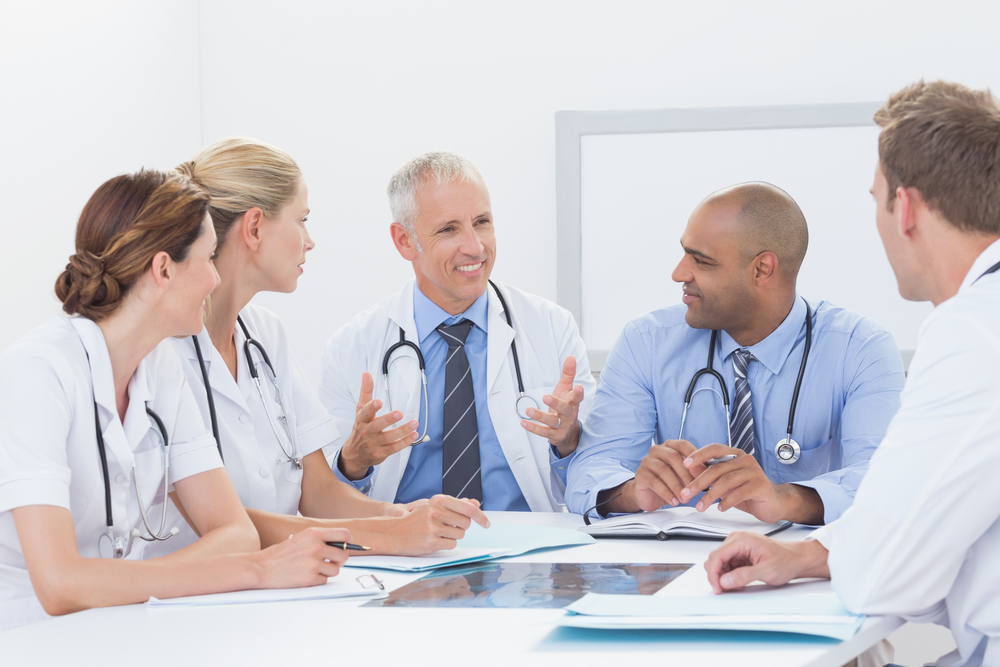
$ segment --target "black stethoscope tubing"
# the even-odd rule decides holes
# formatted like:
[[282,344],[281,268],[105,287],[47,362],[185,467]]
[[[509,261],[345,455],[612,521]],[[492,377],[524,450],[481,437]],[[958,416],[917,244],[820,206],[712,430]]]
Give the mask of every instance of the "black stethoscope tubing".
[[[388,348],[383,358],[382,371],[384,376],[388,376],[388,368],[391,356],[400,347],[409,347],[415,352],[420,370],[425,372],[425,364],[423,355],[416,343],[406,340],[403,328],[399,326],[399,341]],[[511,349],[518,386],[519,394],[524,394],[524,387],[515,343],[512,339]],[[492,280],[488,280],[498,297],[508,325],[513,329],[511,314],[504,297],[498,287]]]
[[[244,334],[245,340],[243,347],[249,373],[259,388],[259,375],[251,354],[251,347],[255,347],[270,370],[273,377],[276,378],[276,373],[268,354],[261,343],[252,337],[241,316],[237,315],[237,322]],[[220,456],[225,464],[222,449],[217,414],[214,402],[213,393],[203,355],[197,335],[192,337],[206,391],[212,429],[216,441]],[[301,467],[300,462],[292,455],[288,455],[290,460],[296,462],[296,467]],[[289,433],[290,443],[295,450],[295,446],[291,439],[291,434]],[[261,395],[262,404],[265,398]]]
[[[807,313],[805,318],[806,334],[804,351],[794,388],[790,406],[787,428],[787,437],[777,445],[779,449],[786,443],[797,451],[798,448],[791,439],[797,403],[812,342],[812,328],[811,307],[805,302]],[[690,382],[685,395],[685,416],[695,391],[696,385],[701,376],[708,374],[717,380],[722,391],[722,398],[729,422],[729,413],[730,403],[728,390],[721,374],[713,368],[714,357],[718,334],[718,330],[713,330],[711,336],[707,362],[706,366],[695,373]],[[783,463],[793,463],[799,458],[796,451],[793,459],[787,461],[778,456]],[[1000,270],[1000,263],[990,271]],[[681,434],[683,433],[683,417],[682,419]],[[732,446],[731,440],[728,444]]]
[[[206,390],[212,430],[217,443],[220,455],[224,464],[217,414],[214,402],[213,393],[203,355],[197,335],[192,338]],[[259,376],[255,364],[251,363],[250,349],[251,345],[257,348],[265,362],[274,374],[274,368],[266,351],[260,343],[251,336],[242,318],[238,315],[237,322],[245,335],[244,350],[248,368],[252,379],[257,380]]]
[[[100,425],[98,406],[95,397],[94,402],[95,430],[104,484],[106,517],[106,526],[109,531],[108,536],[113,533],[114,526],[109,469],[106,452],[106,447]],[[148,406],[145,406],[146,413],[153,419],[161,433],[163,439],[165,456],[168,456],[169,441],[165,427],[159,415]],[[114,537],[111,543],[114,549]]]
[[1000,270],[1000,262],[998,262],[985,271],[975,282],[987,275],[992,274]]
[[[402,327],[399,327],[399,341],[390,346],[384,355],[382,362],[382,371],[388,389],[388,369],[392,354],[400,347],[409,347],[415,352],[419,369],[424,376],[425,372],[425,361],[417,343],[406,340],[405,333]],[[538,409],[537,402],[530,397],[526,396],[515,341],[511,339],[511,350],[518,387],[519,396],[515,404],[516,410],[521,417],[528,419],[526,415],[521,412],[518,405],[523,398],[534,404],[533,408]],[[511,312],[503,295],[498,287],[492,280],[488,280],[489,285],[493,287],[504,313],[508,326],[513,329]]]
[[221,458],[224,465],[225,463],[222,448],[216,409],[215,407],[213,393],[203,355],[197,335],[193,335],[192,338],[203,379],[205,384],[212,431],[217,443],[217,447]]

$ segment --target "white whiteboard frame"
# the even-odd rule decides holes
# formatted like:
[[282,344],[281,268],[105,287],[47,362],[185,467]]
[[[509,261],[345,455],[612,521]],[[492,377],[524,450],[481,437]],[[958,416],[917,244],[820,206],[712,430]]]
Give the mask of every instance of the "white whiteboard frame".
[[[556,186],[557,222],[556,291],[557,303],[571,311],[582,331],[582,173],[581,140],[583,136],[626,134],[656,134],[676,132],[693,132],[874,126],[873,116],[882,103],[878,102],[838,103],[838,104],[615,111],[558,111],[555,115],[556,145]],[[603,368],[608,350],[587,350],[592,370],[599,371]],[[903,351],[904,363],[907,367],[912,351]]]

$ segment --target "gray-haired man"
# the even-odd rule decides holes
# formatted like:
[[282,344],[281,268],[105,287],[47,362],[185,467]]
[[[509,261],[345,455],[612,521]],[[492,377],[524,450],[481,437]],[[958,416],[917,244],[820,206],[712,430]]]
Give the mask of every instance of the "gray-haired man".
[[595,386],[576,323],[568,312],[547,300],[489,280],[497,252],[489,190],[474,164],[451,153],[429,153],[411,160],[394,174],[387,189],[394,221],[389,228],[397,252],[413,266],[415,276],[401,291],[357,316],[335,334],[326,345],[320,372],[320,396],[342,433],[353,434],[335,445],[332,464],[339,477],[374,497],[390,502],[411,503],[440,493],[479,500],[485,509],[553,511],[562,503],[567,458],[575,452],[582,419]]

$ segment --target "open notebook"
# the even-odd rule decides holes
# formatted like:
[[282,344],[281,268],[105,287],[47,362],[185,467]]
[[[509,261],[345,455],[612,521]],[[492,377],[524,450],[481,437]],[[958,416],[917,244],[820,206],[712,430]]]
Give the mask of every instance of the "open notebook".
[[634,538],[655,538],[663,540],[677,538],[721,540],[735,531],[749,531],[769,536],[790,526],[791,522],[764,523],[747,513],[734,508],[722,513],[714,503],[706,511],[699,513],[692,507],[667,508],[654,511],[609,518],[579,529],[595,537]]

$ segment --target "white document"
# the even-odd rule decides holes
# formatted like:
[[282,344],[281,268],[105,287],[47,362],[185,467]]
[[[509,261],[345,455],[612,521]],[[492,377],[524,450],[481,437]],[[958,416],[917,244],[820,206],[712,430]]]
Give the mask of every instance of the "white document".
[[724,512],[719,511],[717,504],[713,504],[702,513],[691,507],[666,508],[654,511],[609,518],[581,528],[585,532],[596,537],[656,537],[660,539],[668,539],[674,537],[688,537],[712,539],[723,539],[734,531],[747,531],[765,535],[773,534],[791,525],[788,521],[769,523],[761,522],[750,514],[734,508]]
[[335,577],[330,577],[325,585],[302,588],[286,589],[269,589],[238,591],[234,592],[162,599],[151,597],[146,604],[150,607],[189,606],[244,604],[264,602],[292,601],[357,597],[374,597],[385,594],[369,574],[360,575],[354,572],[343,571]]
[[363,556],[350,558],[344,567],[351,568],[378,569],[390,570],[402,572],[421,572],[454,565],[481,561],[508,555],[512,551],[508,549],[466,548],[457,548],[450,550],[442,550],[423,556]]
[[600,629],[702,629],[781,632],[825,636],[845,640],[853,636],[864,621],[864,616],[851,614],[833,594],[812,594],[798,592],[794,588],[781,592],[765,591],[761,594],[750,592],[712,596],[692,597],[605,595],[590,593],[566,607],[568,615],[559,621],[563,626]]

